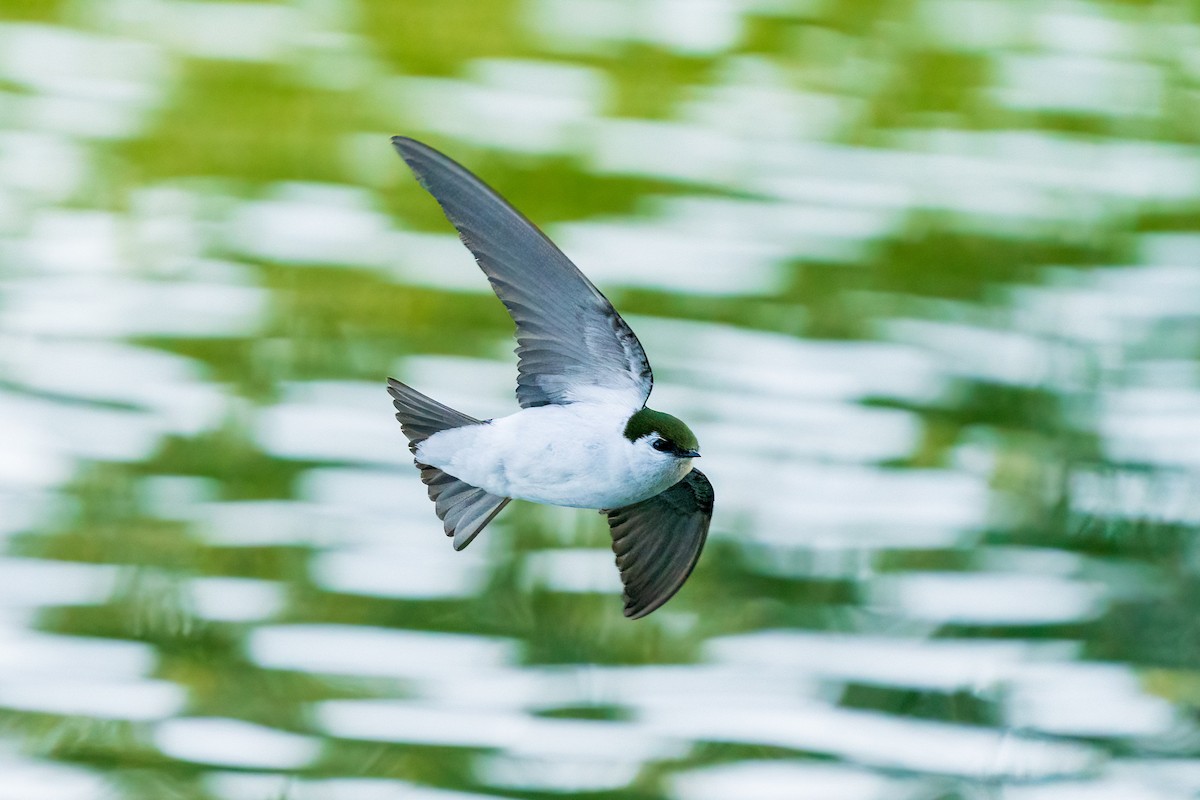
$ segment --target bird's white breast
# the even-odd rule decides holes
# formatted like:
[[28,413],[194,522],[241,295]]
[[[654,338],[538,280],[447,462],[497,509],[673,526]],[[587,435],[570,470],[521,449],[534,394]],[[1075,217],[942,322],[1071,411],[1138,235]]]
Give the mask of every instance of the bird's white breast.
[[524,409],[512,415],[480,424],[451,429],[434,434],[418,446],[417,461],[434,466],[465,482],[499,496],[513,497],[548,504],[588,508],[617,508],[653,496],[680,480],[690,468],[690,461],[657,457],[649,447],[632,443],[622,433],[633,410],[621,405],[577,403],[566,405],[550,405]]

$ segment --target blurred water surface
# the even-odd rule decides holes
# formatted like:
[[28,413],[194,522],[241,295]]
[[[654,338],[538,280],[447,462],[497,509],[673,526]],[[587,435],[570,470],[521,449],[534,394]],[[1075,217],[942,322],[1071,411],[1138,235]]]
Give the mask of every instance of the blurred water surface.
[[[127,798],[227,800],[463,800],[493,797],[1117,800],[1200,797],[1200,19],[1193,3],[928,0],[868,4],[829,0],[292,0],[288,2],[4,0],[0,31],[0,800]],[[643,622],[624,621],[604,522],[594,514],[514,503],[468,551],[452,552],[412,467],[382,383],[388,373],[480,418],[514,410],[511,322],[451,230],[387,144],[399,131],[431,141],[471,166],[547,230],[632,321],[656,369],[655,405],[693,422],[718,499],[711,538],[701,565],[675,600]]]

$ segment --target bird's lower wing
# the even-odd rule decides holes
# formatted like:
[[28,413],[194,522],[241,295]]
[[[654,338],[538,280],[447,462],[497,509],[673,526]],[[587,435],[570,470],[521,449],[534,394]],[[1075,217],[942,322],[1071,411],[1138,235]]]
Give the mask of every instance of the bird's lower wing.
[[636,619],[645,616],[662,605],[676,593],[691,573],[700,556],[707,535],[713,507],[714,493],[710,482],[700,471],[693,469],[686,477],[660,494],[632,505],[609,511],[608,517],[616,560],[625,589],[625,616]]

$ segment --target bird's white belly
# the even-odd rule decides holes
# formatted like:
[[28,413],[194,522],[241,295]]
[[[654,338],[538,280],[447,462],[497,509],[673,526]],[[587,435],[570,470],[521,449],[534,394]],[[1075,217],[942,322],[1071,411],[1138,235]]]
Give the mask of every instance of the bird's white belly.
[[496,495],[549,504],[587,508],[618,508],[657,494],[683,477],[691,466],[686,462],[649,467],[636,459],[632,445],[622,434],[629,411],[586,404],[538,406],[487,423],[438,432],[419,445],[416,459]]

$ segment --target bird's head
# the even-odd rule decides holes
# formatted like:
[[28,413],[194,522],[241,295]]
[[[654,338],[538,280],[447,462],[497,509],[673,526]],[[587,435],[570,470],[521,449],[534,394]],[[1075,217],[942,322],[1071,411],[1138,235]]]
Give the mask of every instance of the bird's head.
[[656,453],[660,458],[689,459],[700,457],[697,438],[687,425],[677,418],[668,414],[644,407],[630,417],[624,430],[624,437],[638,447],[648,448]]

